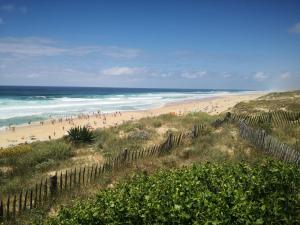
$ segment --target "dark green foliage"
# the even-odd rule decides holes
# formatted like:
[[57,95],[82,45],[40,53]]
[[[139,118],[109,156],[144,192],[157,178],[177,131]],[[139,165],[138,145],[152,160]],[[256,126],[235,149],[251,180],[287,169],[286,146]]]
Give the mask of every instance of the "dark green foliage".
[[272,123],[267,121],[264,122],[262,121],[260,122],[256,125],[254,127],[262,129],[265,131],[266,131],[267,134],[272,134]]
[[144,175],[136,176],[128,182],[118,184],[116,188],[100,191],[95,199],[84,202],[80,202],[70,209],[63,208],[55,218],[49,220],[44,224],[53,225],[103,224],[300,224],[300,167],[272,161],[258,163],[251,166],[243,163],[237,164],[215,164],[207,163],[179,170],[167,171],[161,171],[151,176]]
[[71,142],[76,143],[89,143],[93,142],[95,138],[93,132],[88,128],[84,126],[85,127],[80,127],[81,126],[77,127],[72,127],[68,132],[68,138]]
[[152,122],[152,126],[156,128],[158,128],[162,126],[162,125],[161,121],[157,120],[155,120]]

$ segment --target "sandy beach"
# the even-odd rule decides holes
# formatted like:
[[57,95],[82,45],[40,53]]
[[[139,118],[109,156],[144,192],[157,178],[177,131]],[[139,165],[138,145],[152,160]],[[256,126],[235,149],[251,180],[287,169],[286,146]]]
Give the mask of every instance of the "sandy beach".
[[171,103],[163,106],[163,107],[140,111],[132,111],[117,113],[109,113],[105,114],[101,113],[95,113],[91,115],[83,115],[67,119],[65,118],[45,121],[41,123],[33,123],[29,125],[20,126],[14,127],[16,128],[0,132],[0,147],[7,147],[23,143],[29,143],[40,140],[41,141],[60,138],[67,133],[70,128],[76,126],[89,126],[93,129],[102,128],[118,125],[126,121],[135,120],[145,117],[153,116],[157,116],[161,114],[171,113],[175,113],[178,115],[182,115],[190,112],[197,111],[206,112],[210,114],[218,114],[229,109],[239,102],[255,99],[267,93],[264,92],[254,92],[256,93],[251,93],[232,95],[226,95],[218,97],[210,97],[197,100]]

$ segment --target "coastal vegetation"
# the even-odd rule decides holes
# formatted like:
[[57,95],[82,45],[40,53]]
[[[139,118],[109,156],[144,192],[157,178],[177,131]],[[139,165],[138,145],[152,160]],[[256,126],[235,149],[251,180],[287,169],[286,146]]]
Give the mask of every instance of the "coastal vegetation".
[[92,131],[87,127],[82,127],[78,126],[80,127],[72,127],[68,132],[67,139],[71,142],[76,144],[77,143],[92,143],[94,140],[94,135]]
[[86,201],[79,202],[72,208],[63,208],[55,218],[49,220],[44,224],[53,225],[111,224],[232,224],[297,224],[300,220],[300,193],[299,189],[300,183],[300,170],[297,166],[271,161],[261,161],[251,166],[244,163],[233,164],[229,163],[205,163],[187,168],[172,170],[161,170],[150,176],[146,174],[133,175],[127,182],[120,182],[112,189],[107,189],[99,191],[94,198]]
[[[296,91],[285,92],[275,93],[271,93],[254,100],[247,102],[242,102],[237,104],[232,110],[232,112],[237,114],[255,116],[263,114],[268,114],[268,112],[288,112],[298,114],[297,118],[293,118],[299,121],[300,119],[300,90]],[[276,126],[268,121],[261,121],[258,123],[252,125],[255,127],[264,129],[269,134],[276,137],[281,141],[295,147],[296,149],[300,151],[300,139],[299,141],[300,133],[300,125],[291,126],[287,124],[280,124],[280,126]]]
[[[139,219],[146,224],[181,223],[197,221],[201,224],[225,221],[229,224],[235,221],[239,224],[249,223],[258,224],[266,223],[291,224],[299,222],[300,192],[300,173],[298,167],[269,158],[252,144],[240,137],[238,127],[232,123],[225,123],[220,126],[214,126],[214,121],[224,118],[225,114],[214,116],[201,112],[191,112],[185,115],[166,114],[154,117],[148,117],[103,129],[90,130],[78,127],[71,130],[66,138],[16,146],[0,150],[0,197],[28,188],[54,172],[102,162],[117,155],[125,149],[137,151],[160,143],[166,139],[170,133],[175,135],[191,131],[194,125],[199,124],[204,126],[197,138],[186,140],[167,154],[150,160],[142,159],[112,173],[105,175],[99,182],[85,188],[85,192],[75,191],[64,195],[42,208],[31,211],[19,218],[18,223],[23,224],[33,223],[38,224],[114,224],[135,223],[134,219]],[[282,102],[290,112],[297,112],[300,96],[299,91],[279,94],[270,94],[256,100],[236,105],[230,112],[236,114],[259,115],[273,110],[277,100]],[[253,127],[265,129],[269,134],[294,147],[299,143],[300,125],[275,126],[271,123],[259,123]],[[165,209],[158,198],[164,198]],[[213,220],[212,215],[217,215]],[[76,201],[76,206],[72,207]]]
[[258,99],[247,102],[241,102],[236,105],[233,109],[232,112],[237,113],[251,113],[252,115],[263,112],[274,111],[282,110],[284,111],[299,112],[300,110],[300,90],[295,90],[297,91],[283,92],[278,92],[270,93],[258,98]]

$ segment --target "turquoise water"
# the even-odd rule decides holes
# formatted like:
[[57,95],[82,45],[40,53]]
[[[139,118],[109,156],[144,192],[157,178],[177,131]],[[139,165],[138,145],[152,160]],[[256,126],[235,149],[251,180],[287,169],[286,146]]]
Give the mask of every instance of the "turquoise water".
[[244,91],[238,90],[222,90],[204,89],[200,90],[182,89],[143,89],[121,88],[105,88],[61,87],[54,87],[0,86],[0,128],[2,129],[10,125],[18,125],[36,121],[40,121],[48,119],[51,117],[63,117],[100,111],[103,112],[143,110],[161,106],[167,103],[183,100],[190,100],[222,95],[239,93]]

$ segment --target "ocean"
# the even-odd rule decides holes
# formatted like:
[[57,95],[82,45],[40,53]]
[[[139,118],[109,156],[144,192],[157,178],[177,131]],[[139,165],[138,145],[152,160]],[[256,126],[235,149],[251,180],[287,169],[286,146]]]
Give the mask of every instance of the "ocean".
[[20,125],[28,123],[29,121],[33,122],[46,120],[50,118],[59,117],[64,117],[95,112],[100,111],[104,113],[118,111],[124,111],[143,110],[158,107],[168,103],[185,100],[191,100],[223,95],[240,93],[246,91],[240,90],[190,89],[165,89],[131,88],[114,88],[92,87],[67,87],[25,86],[0,86],[0,130],[4,129],[10,125]]

